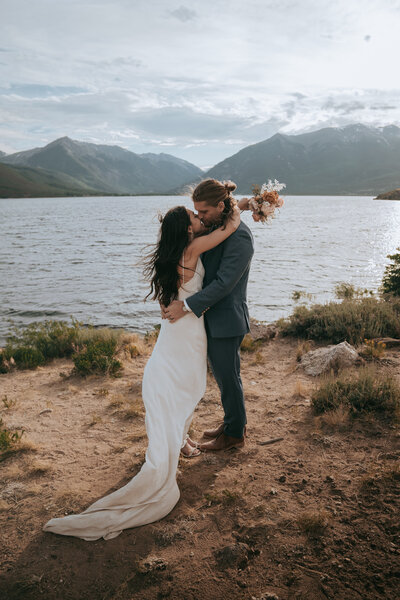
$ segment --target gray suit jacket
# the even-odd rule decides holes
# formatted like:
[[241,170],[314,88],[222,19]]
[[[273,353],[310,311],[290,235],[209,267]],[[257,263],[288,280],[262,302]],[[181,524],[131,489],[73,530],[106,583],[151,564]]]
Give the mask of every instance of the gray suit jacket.
[[247,302],[247,284],[251,260],[254,252],[253,239],[249,226],[241,222],[236,232],[219,245],[203,254],[201,258],[205,269],[205,275],[203,283],[203,289],[190,297],[186,301],[191,310],[199,317],[204,313],[208,334],[212,337],[231,337],[243,335],[249,331],[249,316]]

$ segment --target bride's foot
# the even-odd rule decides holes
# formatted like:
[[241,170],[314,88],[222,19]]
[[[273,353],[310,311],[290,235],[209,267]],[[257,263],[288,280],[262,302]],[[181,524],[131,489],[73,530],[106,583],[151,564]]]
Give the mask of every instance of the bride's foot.
[[[186,442],[185,446],[182,447],[180,452],[183,457],[187,458],[191,458],[199,456],[202,452],[196,447],[193,446],[189,443],[189,437]],[[191,441],[193,440],[190,440],[192,443],[196,443]]]
[[189,437],[187,437],[186,440],[187,443],[194,448],[199,448],[199,443],[193,440]]

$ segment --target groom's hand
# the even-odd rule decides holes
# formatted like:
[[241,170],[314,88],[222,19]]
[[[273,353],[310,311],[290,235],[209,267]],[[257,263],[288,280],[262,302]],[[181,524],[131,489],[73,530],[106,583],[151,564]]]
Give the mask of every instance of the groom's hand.
[[[164,306],[162,312],[163,318],[166,318],[172,323],[175,322],[188,313],[183,310],[183,301],[173,300],[166,309]],[[165,313],[165,317],[164,316]]]

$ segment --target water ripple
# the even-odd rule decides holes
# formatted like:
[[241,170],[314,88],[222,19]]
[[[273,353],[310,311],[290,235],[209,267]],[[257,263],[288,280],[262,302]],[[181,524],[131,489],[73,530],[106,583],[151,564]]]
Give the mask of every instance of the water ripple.
[[[156,242],[159,225],[156,215],[177,204],[191,206],[190,200],[180,197],[97,198],[0,200],[0,318],[0,345],[9,327],[7,320],[11,318],[16,324],[25,325],[32,321],[53,318],[69,319],[71,314],[85,323],[146,331],[160,320],[158,303],[143,301],[148,289],[141,272],[140,260],[146,252],[146,245]],[[286,315],[293,309],[292,294],[294,290],[312,293],[315,301],[324,302],[332,299],[334,286],[343,280],[363,288],[375,289],[379,286],[389,253],[393,253],[400,244],[400,202],[378,201],[363,197],[286,197],[285,207],[269,226],[254,224],[247,214],[243,215],[254,233],[255,253],[249,283],[249,303],[251,314],[258,319],[270,321]]]

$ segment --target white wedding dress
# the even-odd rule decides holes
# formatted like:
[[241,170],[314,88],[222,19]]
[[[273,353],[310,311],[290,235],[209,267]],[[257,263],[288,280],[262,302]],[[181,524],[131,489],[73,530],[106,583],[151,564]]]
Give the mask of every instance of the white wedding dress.
[[[95,502],[81,514],[52,519],[43,527],[44,531],[81,538],[88,541],[96,540],[102,537],[107,540],[118,536],[124,529],[144,525],[158,520],[167,515],[176,504],[180,496],[176,475],[180,451],[190,425],[195,407],[205,393],[207,342],[203,319],[189,313],[175,323],[163,319],[157,342],[143,372],[142,395],[146,413],[145,419],[148,441],[145,462],[139,472],[128,484]],[[183,300],[201,289],[204,275],[204,268],[199,258],[194,276],[179,289],[179,299]]]

